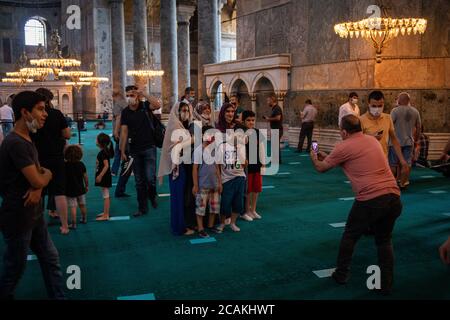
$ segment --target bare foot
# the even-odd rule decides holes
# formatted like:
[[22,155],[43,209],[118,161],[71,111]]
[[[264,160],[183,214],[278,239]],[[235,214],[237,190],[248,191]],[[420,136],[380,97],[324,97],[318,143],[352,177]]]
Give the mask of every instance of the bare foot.
[[98,216],[96,219],[96,221],[107,221],[109,220],[109,216],[103,215],[102,216]]
[[97,217],[101,217],[104,216],[104,213],[101,213],[97,215]]
[[187,229],[187,230],[184,234],[184,235],[189,236],[195,234],[195,231],[191,229]]
[[69,228],[60,227],[60,231],[62,235],[66,235],[69,234],[70,231]]

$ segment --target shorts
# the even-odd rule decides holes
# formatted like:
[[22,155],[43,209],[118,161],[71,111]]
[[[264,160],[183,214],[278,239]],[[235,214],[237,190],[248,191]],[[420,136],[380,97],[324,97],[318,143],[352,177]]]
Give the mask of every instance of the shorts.
[[213,189],[201,189],[199,193],[196,196],[196,215],[201,216],[205,216],[206,212],[207,205],[209,204],[210,214],[220,214],[220,196],[219,192]]
[[109,188],[102,187],[101,191],[102,191],[103,200],[104,199],[109,199],[110,197],[110,195]]
[[245,177],[237,177],[223,184],[223,193],[222,191],[220,210],[221,214],[229,218],[232,213],[240,214],[244,209],[244,203],[245,181]]
[[[412,164],[413,150],[413,146],[403,146],[405,147],[401,147],[402,154],[405,160],[408,164],[410,167]],[[394,148],[391,145],[389,148],[389,153],[388,157],[389,161],[389,165],[392,167],[399,166],[400,162],[395,152]]]
[[252,193],[261,193],[262,191],[262,177],[260,173],[259,172],[257,173],[249,173],[248,175],[247,182],[248,180],[247,194]]
[[69,209],[70,208],[76,208],[78,204],[79,205],[85,205],[86,203],[86,199],[85,195],[80,195],[82,196],[74,197],[67,197],[67,201]]
[[66,184],[65,173],[65,163],[63,158],[57,158],[55,159],[47,159],[41,161],[41,166],[48,169],[52,172],[52,179],[49,183],[47,187],[45,188],[44,193],[50,196],[63,196],[66,192],[65,188]]

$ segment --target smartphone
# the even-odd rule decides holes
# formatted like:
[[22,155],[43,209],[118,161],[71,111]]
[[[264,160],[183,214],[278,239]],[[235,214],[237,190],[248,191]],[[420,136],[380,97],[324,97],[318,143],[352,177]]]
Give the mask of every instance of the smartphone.
[[319,151],[319,146],[318,142],[314,141],[313,143],[312,141],[312,148],[313,152],[317,154]]
[[385,130],[382,130],[378,132],[377,135],[383,135],[384,131]]

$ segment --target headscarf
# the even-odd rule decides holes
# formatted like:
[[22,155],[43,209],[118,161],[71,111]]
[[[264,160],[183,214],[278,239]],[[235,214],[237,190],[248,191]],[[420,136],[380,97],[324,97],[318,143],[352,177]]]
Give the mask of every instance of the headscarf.
[[179,145],[180,151],[185,147],[191,144],[191,140],[187,141],[187,137],[191,137],[190,136],[189,130],[185,128],[180,118],[179,108],[181,103],[185,103],[189,106],[189,110],[190,116],[188,121],[192,124],[193,118],[193,111],[191,105],[186,103],[187,102],[183,100],[182,102],[177,102],[172,108],[169,118],[166,130],[162,148],[160,161],[158,173],[158,177],[161,178],[167,175],[174,174],[174,180],[178,175],[178,167],[174,162],[173,164],[171,154],[174,146],[178,144],[177,141],[172,141],[172,135],[176,130],[180,130],[180,135],[178,136],[183,136],[184,140],[183,144]]
[[229,108],[233,108],[234,110],[234,106],[229,103],[224,103],[220,111],[217,124],[216,123],[216,128],[222,132],[223,133],[225,133],[227,129],[231,129],[230,128],[225,118],[225,114],[227,109]]
[[[211,126],[212,124],[212,111],[211,107],[208,103],[204,101],[200,101],[194,109],[194,119],[197,121],[201,121],[203,126]],[[205,109],[209,107],[209,108],[211,110],[211,114],[209,115],[204,114]]]

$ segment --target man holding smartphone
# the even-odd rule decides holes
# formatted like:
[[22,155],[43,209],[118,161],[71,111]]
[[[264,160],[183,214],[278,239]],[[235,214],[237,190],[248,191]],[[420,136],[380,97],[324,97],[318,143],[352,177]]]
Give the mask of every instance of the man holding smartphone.
[[349,215],[341,242],[337,262],[337,267],[332,276],[337,283],[344,284],[349,280],[351,263],[355,245],[361,237],[369,229],[373,230],[378,253],[378,263],[381,270],[381,293],[389,294],[392,288],[394,263],[394,256],[392,242],[392,234],[396,219],[401,215],[402,205],[400,198],[400,190],[390,169],[387,159],[380,145],[374,137],[362,134],[361,121],[355,115],[348,115],[342,118],[340,132],[343,141],[337,144],[330,155],[319,151],[316,145],[310,153],[314,167],[317,171],[322,173],[340,165],[351,183],[355,194],[355,201]]
[[400,176],[403,181],[409,174],[409,166],[403,155],[399,141],[396,135],[394,125],[390,115],[383,112],[385,103],[383,93],[380,91],[373,91],[369,96],[368,100],[369,104],[368,112],[360,117],[361,125],[364,134],[373,136],[378,140],[381,145],[386,158],[388,160],[389,142],[392,144],[392,149],[399,161],[401,168],[401,172]]

